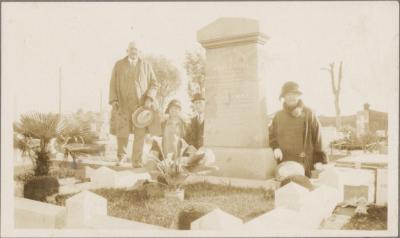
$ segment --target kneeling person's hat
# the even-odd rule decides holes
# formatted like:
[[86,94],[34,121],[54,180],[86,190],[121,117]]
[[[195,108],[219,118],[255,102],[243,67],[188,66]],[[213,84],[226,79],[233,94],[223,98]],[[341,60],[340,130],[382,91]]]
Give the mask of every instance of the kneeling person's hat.
[[170,108],[174,106],[179,108],[182,109],[182,108],[181,104],[179,100],[174,99],[172,100],[171,100],[167,107],[166,112],[168,115]]

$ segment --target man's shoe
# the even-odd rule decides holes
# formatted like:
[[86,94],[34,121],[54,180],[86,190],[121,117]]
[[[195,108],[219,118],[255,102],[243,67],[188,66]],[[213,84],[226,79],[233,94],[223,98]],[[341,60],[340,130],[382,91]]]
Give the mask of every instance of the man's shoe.
[[142,168],[143,167],[141,163],[140,162],[137,162],[133,163],[132,167],[133,165],[133,168]]

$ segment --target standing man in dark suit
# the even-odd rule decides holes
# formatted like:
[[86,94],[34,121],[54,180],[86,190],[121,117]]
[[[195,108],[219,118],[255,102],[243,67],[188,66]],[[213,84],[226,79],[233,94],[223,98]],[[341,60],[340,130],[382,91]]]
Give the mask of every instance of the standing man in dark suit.
[[146,128],[135,128],[132,122],[132,115],[135,110],[143,104],[143,98],[147,95],[155,98],[158,88],[156,78],[152,68],[150,64],[146,62],[139,56],[137,47],[135,42],[130,42],[127,51],[127,56],[116,62],[114,66],[110,83],[109,99],[109,103],[112,107],[110,126],[110,134],[117,136],[117,156],[118,160],[117,165],[126,155],[126,151],[129,135],[133,133],[134,137],[131,161],[134,168],[140,167],[143,148],[146,133]]
[[195,115],[191,120],[189,128],[187,135],[186,140],[188,144],[192,145],[197,149],[198,149],[203,146],[204,138],[204,118],[205,100],[202,94],[198,93],[193,96],[192,102],[194,107]]

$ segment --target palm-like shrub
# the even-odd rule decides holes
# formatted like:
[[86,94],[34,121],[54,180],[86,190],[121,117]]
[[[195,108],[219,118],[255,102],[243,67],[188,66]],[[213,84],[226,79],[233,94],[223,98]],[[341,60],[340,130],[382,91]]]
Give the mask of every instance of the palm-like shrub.
[[14,132],[16,133],[14,142],[16,147],[20,149],[24,153],[26,153],[35,161],[34,168],[35,175],[47,175],[49,171],[50,159],[49,160],[50,149],[49,147],[51,140],[57,137],[63,129],[62,122],[61,124],[59,115],[50,113],[40,113],[36,112],[22,115],[19,122],[14,123]]

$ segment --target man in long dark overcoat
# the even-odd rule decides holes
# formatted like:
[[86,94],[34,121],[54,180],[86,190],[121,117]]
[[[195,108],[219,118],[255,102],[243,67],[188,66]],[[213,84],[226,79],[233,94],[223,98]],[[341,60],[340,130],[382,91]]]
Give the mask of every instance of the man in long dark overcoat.
[[126,151],[129,135],[133,133],[134,137],[131,161],[134,168],[141,166],[141,159],[146,132],[146,128],[135,128],[132,122],[132,115],[136,109],[142,105],[144,96],[149,95],[155,97],[158,88],[156,78],[151,65],[139,57],[138,50],[134,42],[130,42],[127,51],[127,56],[115,63],[112,73],[110,84],[109,99],[109,103],[112,107],[110,126],[110,134],[117,136],[117,156],[118,160],[117,165],[126,155]]

